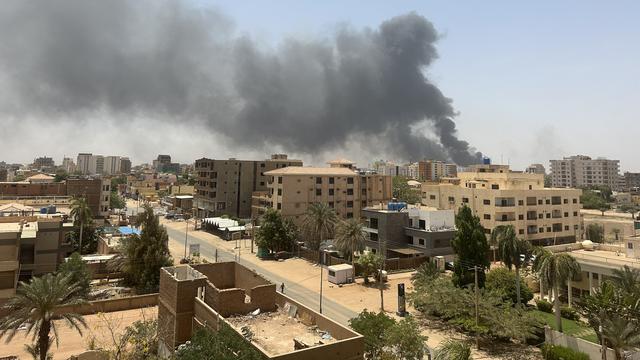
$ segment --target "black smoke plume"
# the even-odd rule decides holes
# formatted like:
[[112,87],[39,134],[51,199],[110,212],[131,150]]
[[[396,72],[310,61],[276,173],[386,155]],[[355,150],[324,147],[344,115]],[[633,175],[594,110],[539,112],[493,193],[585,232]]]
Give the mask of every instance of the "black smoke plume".
[[454,161],[462,165],[478,162],[482,154],[473,152],[468,143],[457,138],[452,102],[426,77],[425,70],[437,57],[438,33],[427,19],[414,13],[394,17],[374,29],[355,30],[347,26],[338,27],[331,36],[312,39],[286,38],[274,49],[265,48],[248,37],[236,35],[232,21],[215,9],[197,7],[186,1],[65,0],[53,1],[5,0],[0,5],[0,113],[17,118],[28,115],[44,119],[79,119],[83,113],[99,110],[119,115],[144,114],[162,121],[204,122],[213,131],[248,149],[278,145],[287,151],[314,154],[345,145],[357,137],[365,149],[386,148],[392,155],[405,159],[433,158]]

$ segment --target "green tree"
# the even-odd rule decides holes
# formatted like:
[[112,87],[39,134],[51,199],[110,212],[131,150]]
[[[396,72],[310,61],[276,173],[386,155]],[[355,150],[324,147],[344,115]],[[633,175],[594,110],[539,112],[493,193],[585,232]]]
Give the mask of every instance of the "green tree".
[[357,332],[364,336],[365,344],[365,357],[368,359],[388,359],[419,360],[423,359],[424,355],[426,337],[421,335],[419,326],[412,316],[408,316],[399,322],[397,322],[382,312],[378,313],[370,312],[365,309],[356,317],[349,320],[349,325]]
[[567,253],[553,253],[546,251],[540,251],[537,255],[534,264],[534,268],[545,287],[553,289],[554,297],[554,310],[557,328],[561,332],[563,331],[561,319],[560,302],[561,288],[565,286],[569,280],[580,274],[581,270],[579,263],[572,256]]
[[74,227],[79,228],[78,243],[79,241],[77,250],[82,253],[83,247],[83,231],[86,226],[92,226],[93,222],[91,210],[87,202],[86,197],[74,197],[71,202],[71,208],[70,215],[74,220]]
[[314,203],[309,206],[303,219],[302,230],[306,238],[306,242],[309,247],[314,250],[318,250],[322,242],[330,238],[333,234],[338,219],[334,209],[325,203]]
[[611,208],[610,204],[608,203],[607,196],[610,197],[610,193],[606,191],[604,193],[599,191],[595,191],[591,189],[584,189],[580,199],[582,204],[585,209],[607,210]]
[[455,220],[457,231],[452,242],[452,247],[457,257],[454,266],[454,270],[453,283],[460,287],[474,283],[474,272],[472,268],[475,266],[479,267],[478,274],[478,282],[480,287],[484,287],[485,275],[484,270],[490,266],[487,255],[489,251],[489,247],[486,235],[478,217],[473,215],[471,209],[464,205],[459,211]]
[[122,209],[126,207],[126,203],[124,199],[115,191],[112,191],[110,195],[110,208],[113,209]]
[[490,291],[495,291],[503,295],[503,299],[510,301],[514,304],[524,303],[528,303],[534,296],[532,291],[526,284],[522,278],[521,278],[519,283],[523,285],[520,288],[516,287],[516,281],[515,277],[520,276],[505,268],[500,267],[490,270],[487,274],[485,285],[485,288]]
[[357,258],[359,259],[355,262],[360,266],[365,285],[369,283],[369,276],[377,272],[381,267],[383,260],[381,256],[372,252],[368,252]]
[[395,176],[392,181],[392,189],[393,197],[400,201],[412,204],[421,203],[421,197],[420,190],[412,188],[408,184],[409,178],[402,176]]
[[61,170],[56,171],[54,178],[54,182],[58,183],[64,181],[68,178],[68,172],[63,169],[59,169]]
[[619,316],[614,315],[609,317],[604,317],[602,324],[602,334],[605,338],[608,345],[613,348],[617,360],[622,360],[626,358],[623,354],[623,351],[634,349],[640,347],[640,327],[637,317],[635,320],[629,321],[629,319]]
[[78,252],[74,252],[67,260],[61,264],[58,270],[59,273],[69,276],[72,283],[77,284],[79,291],[79,295],[83,298],[87,298],[89,294],[92,275],[86,263],[82,260],[82,256]]
[[520,270],[530,255],[531,249],[528,241],[517,238],[515,228],[511,225],[502,225],[495,228],[492,233],[492,239],[495,239],[497,243],[500,256],[502,261],[509,271],[513,268],[515,268],[516,306],[521,306],[522,302],[521,301],[520,291],[521,283]]
[[590,240],[595,243],[603,243],[604,241],[604,227],[601,225],[596,223],[592,223],[587,225],[585,233],[588,240]]
[[[6,337],[7,342],[11,341],[21,327],[26,327],[26,335],[32,335],[33,340],[37,340],[37,352],[41,360],[47,360],[50,346],[54,339],[57,347],[59,343],[58,332],[54,320],[62,320],[82,334],[82,327],[86,327],[86,323],[81,315],[75,313],[57,311],[58,307],[84,304],[86,302],[80,295],[80,287],[72,282],[70,277],[61,273],[57,273],[32,278],[28,284],[21,281],[15,295],[7,301],[3,308],[8,314],[0,320],[0,337]],[[49,335],[53,329],[53,338]]]
[[437,348],[435,352],[435,356],[433,360],[472,360],[471,351],[471,346],[468,342],[450,339],[444,342]]
[[260,247],[276,252],[281,251],[291,251],[294,243],[298,236],[297,228],[290,219],[283,219],[281,213],[273,209],[268,209],[262,217],[259,228],[255,235],[256,237],[256,244]]
[[433,280],[440,276],[440,271],[437,267],[436,263],[432,261],[427,261],[421,265],[416,269],[416,273],[412,276],[412,280],[416,288],[425,284],[429,283]]
[[620,205],[618,209],[623,212],[630,213],[632,219],[635,219],[635,214],[639,212],[640,211],[640,207],[636,205],[632,204],[622,204],[624,205]]
[[123,259],[121,262],[122,266],[119,270],[124,273],[124,282],[130,286],[134,286],[139,292],[144,293],[156,292],[158,290],[160,274],[160,268],[173,265],[168,246],[168,235],[164,226],[160,225],[158,218],[154,215],[153,210],[149,205],[145,205],[143,212],[139,214],[142,230],[140,235],[133,235],[122,240],[122,252]]
[[635,268],[631,268],[627,265],[624,265],[624,267],[620,269],[614,269],[612,276],[608,280],[615,286],[619,289],[626,292],[628,294],[637,298],[640,300],[640,270]]
[[355,219],[347,219],[347,220],[339,222],[336,229],[335,234],[334,244],[339,251],[346,256],[349,260],[353,262],[353,256],[356,251],[363,251],[366,237],[365,234],[363,224],[359,221]]
[[230,326],[220,322],[221,326],[215,333],[206,329],[202,329],[195,332],[192,337],[189,344],[177,350],[174,357],[178,360],[199,360],[203,359],[242,360],[267,360],[264,356],[250,344],[239,334],[233,330]]

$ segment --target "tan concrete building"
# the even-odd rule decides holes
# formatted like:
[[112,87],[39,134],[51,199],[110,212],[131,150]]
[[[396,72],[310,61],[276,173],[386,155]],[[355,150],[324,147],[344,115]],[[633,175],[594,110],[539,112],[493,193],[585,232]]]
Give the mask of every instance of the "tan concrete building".
[[231,159],[225,160],[218,160],[203,158],[195,161],[196,185],[196,193],[194,199],[194,206],[197,210],[197,218],[203,218],[224,215],[235,216],[241,218],[251,218],[252,193],[256,191],[267,191],[268,176],[264,174],[271,170],[289,167],[298,167],[303,165],[301,160],[288,159],[287,155],[281,154],[275,154],[269,159],[260,161]]
[[[234,262],[168,267],[161,269],[158,305],[158,323],[165,329],[160,336],[160,355],[166,357],[173,353],[174,349],[189,340],[195,330],[204,329],[215,332],[222,326],[229,326],[238,336],[263,355],[265,359],[296,360],[362,360],[364,352],[364,340],[362,336],[276,291],[276,286],[254,271]],[[247,328],[253,335],[250,340],[241,335]],[[257,316],[251,313],[259,309]]]
[[614,190],[619,189],[623,182],[619,172],[619,160],[611,160],[603,158],[593,159],[587,156],[581,155],[566,157],[561,160],[550,160],[550,173],[553,187],[565,187],[574,188],[605,185]]
[[6,216],[0,218],[0,302],[12,296],[15,292],[17,281],[27,279],[34,275],[39,275],[55,271],[64,258],[68,249],[66,245],[66,234],[70,231],[69,227],[64,226],[60,218],[52,218],[29,216]]
[[337,214],[344,218],[362,218],[361,210],[366,207],[388,202],[392,199],[392,177],[378,174],[362,174],[353,170],[344,162],[339,164],[334,161],[331,167],[289,167],[271,171],[264,173],[270,177],[268,184],[268,193],[257,193],[253,203],[258,203],[253,210],[253,217],[258,218],[268,206],[280,210],[283,215],[299,221],[306,212],[308,207],[314,203],[325,203],[334,208]]
[[422,184],[422,204],[436,208],[457,210],[466,205],[477,215],[488,233],[498,225],[513,225],[521,238],[531,241],[535,245],[549,245],[575,242],[582,234],[580,213],[581,205],[579,199],[582,191],[577,189],[544,188],[544,178],[542,174],[511,172],[506,165],[477,165],[457,174],[460,183]]
[[438,181],[442,178],[446,178],[455,177],[457,174],[457,168],[456,164],[446,163],[442,161],[432,160],[424,160],[418,162],[418,174],[419,180],[424,181]]

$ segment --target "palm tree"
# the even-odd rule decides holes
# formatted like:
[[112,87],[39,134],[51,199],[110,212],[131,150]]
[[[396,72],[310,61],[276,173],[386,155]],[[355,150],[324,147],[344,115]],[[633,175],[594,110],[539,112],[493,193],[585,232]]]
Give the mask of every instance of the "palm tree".
[[566,283],[581,272],[580,266],[576,260],[572,256],[567,253],[552,253],[546,250],[542,250],[537,256],[534,263],[534,269],[538,274],[545,287],[549,289],[553,289],[554,295],[554,311],[556,319],[556,323],[558,331],[562,332],[561,314],[560,307],[560,290],[562,286],[566,286]]
[[[515,267],[515,276],[517,300],[517,306],[521,307],[520,274],[520,268],[525,264],[530,252],[530,245],[526,240],[518,239],[514,227],[511,225],[502,225],[495,228],[491,235],[492,241],[497,243],[500,256],[506,267],[511,271],[512,267]],[[524,259],[520,256],[524,254]]]
[[302,229],[305,234],[312,249],[319,250],[321,243],[333,234],[335,225],[337,221],[337,216],[334,210],[325,203],[315,203],[310,205],[303,220]]
[[471,347],[469,343],[464,341],[451,340],[447,340],[438,347],[435,352],[434,360],[472,360],[471,351]]
[[621,269],[614,269],[613,274],[609,279],[617,288],[622,289],[631,294],[635,294],[640,295],[640,270],[634,268],[630,268],[627,264]]
[[366,238],[362,223],[354,219],[347,219],[349,220],[339,222],[335,234],[334,245],[344,254],[349,254],[348,258],[353,264],[353,256],[356,251],[362,251],[364,248],[364,243]]
[[[81,326],[86,327],[86,323],[81,315],[71,312],[57,312],[57,307],[79,305],[87,303],[80,295],[80,287],[72,282],[69,275],[58,273],[56,274],[47,274],[41,277],[35,277],[28,283],[21,282],[15,294],[2,308],[9,314],[0,321],[0,338],[6,336],[6,342],[11,341],[21,327],[26,327],[26,335],[32,334],[32,339],[37,341],[38,353],[41,360],[46,360],[50,345],[54,339],[58,347],[58,332],[54,320],[62,320],[82,334]],[[53,329],[53,339],[49,335]]]
[[616,360],[620,360],[624,359],[622,351],[640,347],[640,327],[637,321],[630,321],[623,317],[614,315],[612,318],[604,318],[602,322],[602,334],[607,342],[613,349],[615,353]]
[[82,250],[83,230],[84,226],[90,223],[92,218],[91,210],[89,207],[85,197],[74,197],[71,203],[71,210],[70,215],[78,225],[79,224],[80,229],[79,236],[79,243],[78,252],[82,254]]

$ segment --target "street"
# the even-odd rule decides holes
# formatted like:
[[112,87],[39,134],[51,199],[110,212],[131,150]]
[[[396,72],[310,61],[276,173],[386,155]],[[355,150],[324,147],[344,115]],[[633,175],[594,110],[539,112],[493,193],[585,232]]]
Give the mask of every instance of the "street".
[[[319,308],[319,292],[310,290],[300,285],[290,282],[285,274],[277,274],[272,272],[257,264],[243,260],[242,256],[255,256],[255,254],[247,253],[241,255],[237,262],[256,271],[277,285],[278,289],[281,283],[285,282],[285,294],[317,311]],[[336,321],[348,327],[348,320],[357,315],[357,313],[325,297],[323,300],[323,314]],[[218,261],[234,261],[235,257],[233,253],[221,248],[217,248],[212,244],[195,237],[188,234],[188,243],[200,243],[200,255],[210,261],[214,261],[216,249],[218,250]],[[166,226],[170,241],[184,247],[185,235],[184,231],[179,231]]]

